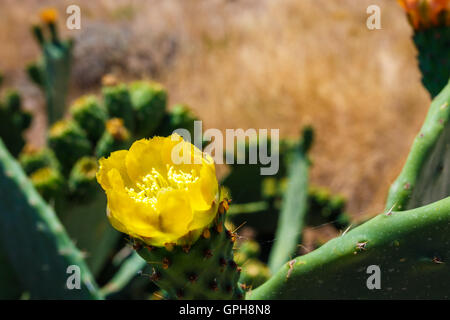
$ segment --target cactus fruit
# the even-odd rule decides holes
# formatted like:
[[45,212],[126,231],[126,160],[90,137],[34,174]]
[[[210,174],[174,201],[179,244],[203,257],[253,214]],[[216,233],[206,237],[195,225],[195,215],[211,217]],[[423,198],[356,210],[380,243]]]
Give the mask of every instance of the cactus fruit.
[[24,131],[29,128],[32,118],[31,113],[21,110],[21,99],[19,93],[15,90],[8,90],[5,94],[3,103],[0,100],[0,136],[13,156],[17,157],[25,144]]
[[406,12],[409,20],[414,29],[413,39],[418,51],[418,56],[419,66],[422,73],[422,81],[432,97],[436,96],[446,84],[450,76],[450,1],[446,0],[397,0]]
[[[448,246],[450,231],[450,197],[426,206],[402,212],[392,212],[381,214],[341,236],[329,241],[318,249],[305,255],[295,258],[284,264],[276,274],[264,284],[247,294],[246,298],[251,299],[370,299],[378,298],[387,299],[397,298],[446,299],[450,297],[448,286],[450,279],[450,253]],[[369,266],[379,267],[381,280],[380,289],[369,290],[368,284],[370,275]]]
[[422,206],[444,198],[450,195],[450,147],[449,143],[450,139],[450,81],[436,98],[432,102],[424,123],[419,133],[416,137],[402,171],[396,180],[391,186],[386,206],[386,210],[405,210]]
[[105,109],[98,101],[96,96],[92,95],[88,95],[80,98],[76,100],[72,106],[70,107],[70,111],[73,118],[76,121],[80,127],[84,129],[91,143],[95,144],[101,136],[105,129],[105,123],[107,119],[107,114]]
[[112,152],[117,150],[126,149],[130,146],[131,142],[131,136],[129,132],[125,126],[123,120],[119,118],[113,118],[108,120],[106,124],[106,129],[98,143],[95,151],[97,158],[106,157]]
[[[36,299],[97,299],[102,297],[93,278],[82,257],[81,253],[73,244],[53,211],[42,199],[31,184],[18,164],[7,151],[0,139],[0,193],[9,195],[0,201],[0,241],[9,261],[16,272],[22,288],[30,293],[30,297]],[[69,290],[67,284],[71,283],[69,266],[77,266],[81,276],[80,289],[74,290]]]
[[42,50],[42,57],[40,61],[36,63],[32,63],[27,66],[27,71],[30,79],[46,92],[47,110],[48,124],[52,124],[62,118],[65,112],[65,108],[70,76],[73,43],[72,39],[63,40],[59,37],[56,25],[57,19],[57,12],[53,9],[46,9],[41,12],[41,19],[50,36],[46,36],[42,27],[37,25],[33,26],[32,30],[35,38]]
[[160,84],[146,81],[136,81],[129,84],[129,89],[131,100],[135,115],[136,133],[137,137],[149,137],[153,135],[155,130],[162,120],[165,113],[167,101],[167,92]]
[[92,148],[91,144],[86,135],[86,134],[74,120],[60,120],[53,125],[49,131],[48,142],[49,146],[54,152],[61,165],[62,171],[64,175],[68,175],[76,161],[81,157],[89,155]]

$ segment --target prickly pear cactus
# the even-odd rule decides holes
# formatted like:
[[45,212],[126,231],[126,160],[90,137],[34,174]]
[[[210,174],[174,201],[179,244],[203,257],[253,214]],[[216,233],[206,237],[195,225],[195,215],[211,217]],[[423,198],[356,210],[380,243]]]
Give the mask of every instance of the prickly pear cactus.
[[88,95],[80,98],[76,100],[70,108],[70,112],[73,118],[78,124],[81,128],[85,130],[87,136],[91,143],[96,144],[99,139],[103,133],[105,129],[105,123],[107,119],[107,113],[103,105],[101,105],[96,96],[92,95]]
[[0,138],[2,138],[8,149],[12,153],[14,157],[17,157],[20,152],[23,148],[25,144],[24,131],[29,128],[32,118],[30,113],[22,110],[21,105],[21,98],[18,92],[11,89],[6,91],[4,95],[3,101],[0,101]]
[[135,116],[136,130],[137,137],[149,137],[153,135],[155,130],[158,126],[163,118],[166,110],[167,100],[167,92],[160,84],[147,81],[138,81],[130,83],[129,88],[130,94]]
[[434,99],[432,103],[424,123],[419,133],[416,137],[414,141],[404,167],[398,178],[391,186],[386,206],[386,210],[405,210],[425,205],[444,198],[450,195],[450,81],[439,95]]
[[183,299],[240,299],[244,296],[241,288],[237,285],[240,276],[241,270],[233,259],[233,247],[235,239],[233,234],[224,227],[225,210],[222,206],[223,215],[219,213],[213,224],[203,232],[202,236],[193,245],[185,246],[150,247],[137,240],[135,247],[139,255],[149,263],[153,270],[151,279],[172,298]]
[[[155,137],[149,140],[143,139],[134,142],[129,150],[123,150],[112,153],[110,157],[101,160],[97,180],[105,191],[108,201],[108,217],[113,227],[129,235],[132,239],[134,249],[152,268],[151,280],[171,298],[198,299],[236,299],[242,297],[242,291],[238,283],[240,270],[233,258],[233,247],[236,236],[225,227],[225,215],[229,205],[226,194],[220,191],[215,173],[215,167],[212,158],[203,153],[191,144],[183,140],[180,136],[174,134],[169,137]],[[173,156],[174,149],[180,147],[189,162],[180,164]]]
[[66,101],[69,83],[72,58],[72,51],[73,43],[72,39],[63,40],[59,37],[57,27],[57,13],[55,9],[44,9],[41,13],[41,19],[44,26],[34,25],[32,29],[35,38],[42,51],[42,58],[37,62],[32,63],[27,66],[27,71],[30,78],[36,84],[45,92],[47,107],[48,124],[52,124],[61,119],[65,113]]
[[397,0],[406,12],[409,20],[414,29],[413,39],[418,51],[418,56],[419,66],[422,73],[422,82],[429,92],[431,97],[435,97],[447,83],[450,76],[450,2],[446,0]]
[[50,129],[48,137],[48,145],[53,151],[61,165],[62,172],[66,175],[68,174],[77,160],[82,157],[90,154],[92,149],[92,145],[89,140],[85,131],[81,129],[79,125],[73,120],[66,119],[56,122]]
[[274,272],[294,255],[297,253],[297,246],[301,238],[301,234],[306,218],[307,210],[309,169],[310,163],[307,154],[308,150],[311,146],[313,138],[312,128],[307,127],[303,131],[302,139],[299,145],[293,152],[291,158],[291,162],[288,171],[288,187],[284,196],[281,210],[275,235],[275,240],[269,256],[269,266],[271,271]]
[[[80,251],[75,247],[53,211],[41,198],[25,175],[19,164],[14,160],[0,140],[0,190],[2,194],[9,195],[0,201],[0,242],[5,251],[8,260],[15,271],[21,277],[17,277],[23,290],[29,292],[31,298],[38,299],[97,299],[102,297],[92,276],[83,259]],[[81,286],[79,290],[69,290],[67,283],[69,266],[77,266],[81,274]]]
[[[450,231],[450,196],[442,200],[426,206],[402,212],[383,213],[341,236],[334,239],[312,252],[295,258],[284,264],[272,278],[258,288],[247,293],[246,299],[390,299],[394,298],[409,299],[449,299],[448,283],[450,279],[450,265],[445,262],[450,261],[450,251],[448,246]],[[381,280],[380,289],[369,290],[368,279],[374,271],[368,272],[369,265],[379,269]]]

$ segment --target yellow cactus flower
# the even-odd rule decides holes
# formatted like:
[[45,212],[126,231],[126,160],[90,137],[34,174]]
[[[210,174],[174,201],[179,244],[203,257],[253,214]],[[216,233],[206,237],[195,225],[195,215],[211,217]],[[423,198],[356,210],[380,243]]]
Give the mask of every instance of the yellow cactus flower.
[[55,23],[57,19],[58,15],[56,9],[52,8],[45,8],[47,9],[43,9],[40,13],[40,16],[41,20],[45,23]]
[[450,0],[398,0],[398,2],[406,12],[412,25],[416,29],[427,28],[441,24],[450,25]]
[[101,158],[97,180],[106,192],[108,203],[108,217],[113,227],[120,231],[154,246],[162,246],[173,243],[178,244],[188,244],[193,243],[213,220],[217,212],[219,200],[219,192],[213,159],[208,155],[203,153],[193,145],[185,141],[177,134],[167,137],[155,137],[151,139],[142,139],[133,143],[129,150],[114,151],[109,158]]

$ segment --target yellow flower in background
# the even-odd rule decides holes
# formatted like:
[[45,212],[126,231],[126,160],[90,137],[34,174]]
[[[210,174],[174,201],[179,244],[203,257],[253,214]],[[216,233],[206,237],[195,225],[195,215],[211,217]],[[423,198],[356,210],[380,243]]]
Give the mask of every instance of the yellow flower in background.
[[40,13],[40,16],[41,20],[45,23],[55,23],[57,19],[58,15],[56,9],[52,8],[45,8],[47,9],[43,9]]
[[[108,203],[108,217],[113,227],[120,231],[154,246],[163,246],[170,243],[184,244],[194,242],[205,228],[210,224],[216,215],[219,201],[219,191],[214,162],[210,156],[203,153],[193,145],[184,141],[177,133],[169,137],[155,137],[151,139],[144,139],[134,142],[130,149],[113,152],[108,158],[102,158],[97,176],[97,180],[106,192]],[[180,158],[186,160],[181,163]]]
[[430,26],[438,25],[442,23],[448,25],[450,24],[450,0],[397,0],[407,14],[414,29],[427,28],[432,27]]

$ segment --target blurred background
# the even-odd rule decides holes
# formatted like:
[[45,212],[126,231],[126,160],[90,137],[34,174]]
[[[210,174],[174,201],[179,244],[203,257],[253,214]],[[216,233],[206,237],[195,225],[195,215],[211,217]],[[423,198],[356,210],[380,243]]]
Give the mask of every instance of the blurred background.
[[[35,120],[26,137],[37,147],[45,143],[45,102],[42,93],[28,78],[23,68],[39,55],[39,49],[30,32],[30,24],[38,21],[40,8],[51,6],[57,8],[60,16],[60,32],[76,40],[69,102],[85,92],[98,93],[102,76],[111,72],[123,79],[151,78],[163,83],[169,91],[169,105],[179,102],[187,103],[202,120],[204,128],[279,128],[281,137],[297,137],[303,124],[312,124],[316,130],[316,138],[311,155],[314,163],[311,174],[313,183],[343,194],[348,198],[348,211],[354,216],[373,215],[382,211],[389,186],[399,173],[415,135],[421,126],[431,99],[420,82],[420,75],[415,57],[416,53],[411,37],[412,31],[400,6],[393,0],[184,0],[88,1],[0,0],[0,70],[4,71],[6,86],[18,87],[23,96],[25,108],[34,112]],[[81,7],[81,30],[69,30],[64,27],[65,9],[72,3]],[[367,30],[367,6],[377,4],[381,9],[381,30]]]

